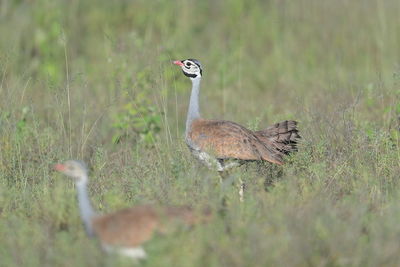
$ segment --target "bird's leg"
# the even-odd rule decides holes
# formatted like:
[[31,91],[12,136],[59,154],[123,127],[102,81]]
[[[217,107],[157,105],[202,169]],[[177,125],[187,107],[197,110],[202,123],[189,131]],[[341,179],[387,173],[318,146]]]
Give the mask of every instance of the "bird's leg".
[[220,178],[220,182],[222,187],[222,190],[225,191],[225,188],[227,184],[235,185],[234,184],[235,177],[232,175],[227,171],[219,171]]
[[227,206],[228,206],[227,201],[228,203],[227,198],[225,192],[225,185],[227,180],[229,180],[229,173],[226,171],[218,171],[220,178],[220,184],[222,197],[221,198],[221,213],[223,216],[226,212]]
[[[223,193],[225,188],[226,183],[232,182],[230,183],[233,185],[235,185],[235,180],[237,180],[232,177],[229,176],[231,176],[228,171],[219,171],[220,177],[220,181],[222,188]],[[243,178],[239,177],[239,198],[240,202],[243,202],[244,200],[244,196],[245,184],[242,179]],[[224,196],[223,202],[226,206],[226,203],[225,194]]]
[[239,199],[241,203],[242,201],[243,203],[244,199],[245,183],[243,181],[241,177],[239,177]]
[[220,176],[220,184],[222,185],[227,178],[229,177],[229,173],[225,171],[218,171],[218,172]]

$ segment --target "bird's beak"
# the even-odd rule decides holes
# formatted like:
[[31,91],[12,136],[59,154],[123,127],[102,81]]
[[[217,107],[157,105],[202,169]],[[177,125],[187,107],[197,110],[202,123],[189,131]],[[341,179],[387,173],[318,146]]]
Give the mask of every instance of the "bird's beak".
[[180,66],[183,66],[184,65],[181,61],[177,60],[172,62],[174,63],[173,64]]
[[65,170],[65,165],[61,164],[55,164],[54,166],[54,170],[60,171],[61,172]]

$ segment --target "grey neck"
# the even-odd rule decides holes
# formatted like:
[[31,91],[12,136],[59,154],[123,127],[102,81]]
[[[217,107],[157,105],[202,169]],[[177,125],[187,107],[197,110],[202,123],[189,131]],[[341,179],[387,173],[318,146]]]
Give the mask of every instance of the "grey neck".
[[191,78],[192,84],[192,89],[191,93],[189,106],[187,115],[186,126],[185,134],[187,138],[189,131],[190,133],[190,128],[192,123],[195,119],[200,118],[199,103],[199,92],[200,88],[201,76],[197,76],[196,78]]
[[76,183],[77,188],[78,192],[78,199],[81,218],[84,224],[86,232],[90,237],[94,237],[94,233],[92,223],[92,219],[95,215],[95,213],[90,202],[90,200],[88,196],[87,188],[87,177],[85,177],[86,179],[82,179],[83,181]]

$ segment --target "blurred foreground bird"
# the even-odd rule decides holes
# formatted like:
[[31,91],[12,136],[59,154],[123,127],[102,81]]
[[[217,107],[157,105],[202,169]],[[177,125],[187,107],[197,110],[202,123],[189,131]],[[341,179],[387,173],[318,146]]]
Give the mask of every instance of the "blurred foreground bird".
[[99,240],[103,249],[107,252],[113,252],[136,259],[141,259],[147,256],[141,245],[150,239],[155,232],[164,233],[178,226],[189,225],[208,221],[212,215],[208,210],[198,214],[188,207],[160,207],[149,205],[140,205],[120,210],[109,214],[99,215],[95,212],[92,206],[87,192],[88,174],[86,166],[83,162],[75,160],[69,160],[62,164],[56,164],[54,169],[72,178],[76,184],[78,200],[81,218],[84,224],[87,234],[91,237],[97,237]]

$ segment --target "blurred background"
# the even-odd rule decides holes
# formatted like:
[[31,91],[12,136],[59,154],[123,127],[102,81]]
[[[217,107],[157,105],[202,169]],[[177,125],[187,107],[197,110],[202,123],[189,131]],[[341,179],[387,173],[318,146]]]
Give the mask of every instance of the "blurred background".
[[[300,0],[296,1],[276,0],[210,0],[146,1],[38,0],[22,1],[1,0],[0,5],[0,245],[0,260],[4,266],[101,266],[130,265],[123,258],[103,257],[95,242],[86,239],[80,223],[72,184],[51,171],[52,163],[71,158],[83,159],[90,165],[93,175],[91,191],[96,208],[105,212],[140,203],[207,205],[218,206],[221,193],[217,175],[198,165],[187,150],[183,137],[185,118],[191,83],[171,61],[192,58],[200,59],[204,68],[201,96],[201,113],[206,118],[233,120],[252,129],[264,128],[273,123],[288,119],[298,120],[303,138],[301,149],[278,174],[272,166],[241,168],[238,172],[249,184],[247,202],[238,204],[235,187],[227,189],[232,207],[227,216],[204,228],[159,239],[149,245],[150,254],[156,255],[142,264],[150,266],[280,266],[398,265],[400,244],[400,206],[398,202],[400,86],[400,2],[396,0]],[[273,185],[265,192],[264,179],[274,180]]]

